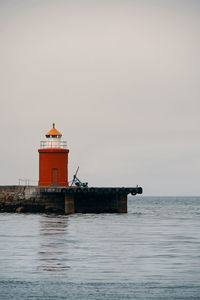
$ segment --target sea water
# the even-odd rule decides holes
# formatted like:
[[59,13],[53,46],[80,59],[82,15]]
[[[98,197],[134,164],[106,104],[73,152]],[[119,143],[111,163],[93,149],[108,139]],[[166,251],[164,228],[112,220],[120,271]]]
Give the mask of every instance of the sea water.
[[76,214],[67,216],[46,214],[18,214],[0,213],[0,299],[122,299],[200,299],[200,197],[147,197],[128,197],[128,214]]

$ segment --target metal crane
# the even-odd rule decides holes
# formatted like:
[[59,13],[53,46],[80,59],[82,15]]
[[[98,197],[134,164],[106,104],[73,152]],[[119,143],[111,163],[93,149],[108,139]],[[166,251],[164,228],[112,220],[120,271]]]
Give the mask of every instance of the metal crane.
[[81,187],[88,187],[88,182],[82,183],[84,182],[81,182],[77,176],[78,170],[79,172],[79,167],[78,167],[75,174],[74,173],[73,179],[71,185],[72,187],[74,183],[76,185],[74,186]]

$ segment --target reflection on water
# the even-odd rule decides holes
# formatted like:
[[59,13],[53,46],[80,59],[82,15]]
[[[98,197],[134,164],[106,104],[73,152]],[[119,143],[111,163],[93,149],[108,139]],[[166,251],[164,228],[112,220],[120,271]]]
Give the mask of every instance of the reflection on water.
[[66,247],[67,229],[67,224],[68,220],[67,217],[63,216],[45,215],[40,221],[40,245],[38,253],[40,265],[38,268],[45,271],[62,271],[68,269],[69,267],[67,264],[67,251]]

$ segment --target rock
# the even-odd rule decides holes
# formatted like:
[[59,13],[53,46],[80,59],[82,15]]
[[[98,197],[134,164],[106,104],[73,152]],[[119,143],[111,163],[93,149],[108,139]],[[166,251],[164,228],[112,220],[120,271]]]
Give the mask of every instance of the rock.
[[24,208],[25,207],[21,206],[17,208],[16,207],[16,212],[19,213],[20,213],[24,212]]

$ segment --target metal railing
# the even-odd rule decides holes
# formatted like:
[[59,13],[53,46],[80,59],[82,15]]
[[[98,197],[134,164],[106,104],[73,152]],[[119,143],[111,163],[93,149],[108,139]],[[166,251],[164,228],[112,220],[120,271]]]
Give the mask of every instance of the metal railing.
[[66,149],[67,147],[67,142],[65,141],[40,141],[40,149],[49,148],[59,148]]
[[23,179],[18,179],[18,185],[21,186],[30,186],[35,185],[36,182],[37,184],[38,180],[27,179],[25,178]]

